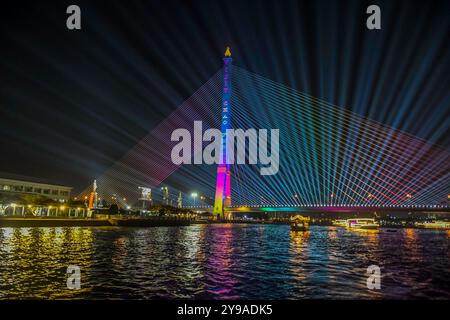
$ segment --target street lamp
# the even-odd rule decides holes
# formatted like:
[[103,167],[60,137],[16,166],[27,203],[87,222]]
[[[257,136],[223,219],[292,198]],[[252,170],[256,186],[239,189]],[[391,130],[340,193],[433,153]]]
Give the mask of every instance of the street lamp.
[[198,195],[198,194],[194,192],[194,193],[191,194],[191,196],[194,200],[194,207],[195,205],[195,201]]

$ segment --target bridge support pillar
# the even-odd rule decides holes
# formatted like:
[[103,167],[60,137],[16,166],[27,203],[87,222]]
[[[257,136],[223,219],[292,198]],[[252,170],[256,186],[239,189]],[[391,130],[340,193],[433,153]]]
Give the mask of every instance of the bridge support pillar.
[[226,136],[227,130],[231,128],[231,69],[232,61],[230,49],[227,47],[223,60],[224,64],[223,71],[223,82],[222,105],[221,130],[222,135],[220,159],[217,170],[216,190],[215,194],[214,215],[220,219],[225,219],[226,217],[224,210],[225,207],[231,207],[231,189],[230,166],[228,162]]

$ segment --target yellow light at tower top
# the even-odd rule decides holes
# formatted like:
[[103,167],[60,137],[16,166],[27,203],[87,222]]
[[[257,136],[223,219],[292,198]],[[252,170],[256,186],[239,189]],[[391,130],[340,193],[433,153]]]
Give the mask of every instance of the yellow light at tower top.
[[226,57],[231,57],[231,52],[230,47],[227,47],[225,52],[224,55]]

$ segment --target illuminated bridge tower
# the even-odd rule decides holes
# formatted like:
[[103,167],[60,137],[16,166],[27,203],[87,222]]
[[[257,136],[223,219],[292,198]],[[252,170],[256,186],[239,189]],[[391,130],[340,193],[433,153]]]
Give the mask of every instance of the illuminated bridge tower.
[[215,193],[214,214],[221,219],[226,218],[224,214],[224,208],[231,206],[231,195],[230,166],[227,160],[226,130],[231,128],[231,71],[232,61],[230,48],[228,46],[223,57],[224,64],[223,71],[223,84],[222,107],[221,128],[222,138],[220,159],[217,170],[216,189]]

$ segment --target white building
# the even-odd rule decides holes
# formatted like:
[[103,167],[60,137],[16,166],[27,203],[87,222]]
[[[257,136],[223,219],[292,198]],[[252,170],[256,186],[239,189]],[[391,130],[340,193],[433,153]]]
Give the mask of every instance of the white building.
[[56,201],[63,202],[67,202],[70,197],[71,187],[64,186],[45,183],[39,182],[33,178],[34,181],[27,181],[30,179],[25,180],[25,178],[12,178],[9,176],[4,178],[2,174],[0,177],[0,193],[8,193],[25,194],[38,195],[43,196]]

